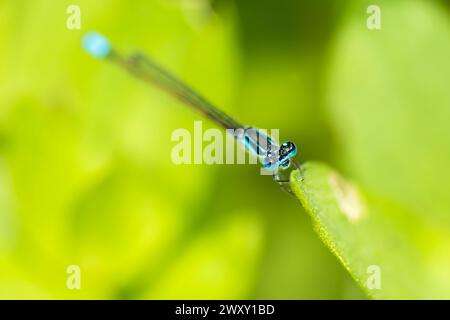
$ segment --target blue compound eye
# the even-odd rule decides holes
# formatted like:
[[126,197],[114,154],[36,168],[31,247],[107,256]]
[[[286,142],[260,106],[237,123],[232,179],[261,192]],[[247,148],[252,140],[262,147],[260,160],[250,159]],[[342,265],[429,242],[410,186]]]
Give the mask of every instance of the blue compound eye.
[[282,143],[281,145],[278,152],[278,166],[279,168],[284,170],[289,168],[291,163],[290,159],[295,156],[296,152],[297,154],[297,149],[294,143],[293,143],[289,141]]
[[297,152],[297,148],[293,142],[289,141],[282,143],[279,150],[279,154],[280,160],[289,159],[293,157],[294,157]]
[[89,32],[82,38],[82,45],[85,51],[91,55],[97,58],[105,58],[110,54],[111,50],[111,46],[107,38],[99,33],[95,32]]

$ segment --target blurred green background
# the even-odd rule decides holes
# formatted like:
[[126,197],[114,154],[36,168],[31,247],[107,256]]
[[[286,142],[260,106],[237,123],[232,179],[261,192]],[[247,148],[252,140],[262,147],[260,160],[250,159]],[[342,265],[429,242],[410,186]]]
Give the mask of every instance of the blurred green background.
[[[294,140],[300,148],[299,161],[320,160],[329,163],[373,193],[386,197],[416,213],[421,222],[440,227],[439,252],[450,251],[450,125],[449,57],[450,49],[449,4],[445,1],[375,1],[382,9],[382,30],[367,30],[367,8],[373,1],[357,0],[281,1],[259,0],[212,1],[204,0],[98,1],[0,0],[0,298],[193,299],[331,299],[364,298],[362,292],[319,239],[297,200],[282,192],[268,177],[259,175],[259,166],[205,165],[174,165],[171,160],[171,133],[178,128],[192,129],[194,120],[203,119],[206,127],[215,125],[159,91],[142,84],[114,66],[92,58],[82,51],[79,42],[84,32],[94,30],[104,33],[123,52],[139,49],[155,58],[240,122],[263,128],[280,128],[281,138]],[[66,29],[67,7],[73,3],[81,7],[81,30]],[[66,286],[68,265],[81,267],[81,290],[69,290]],[[450,271],[437,268],[444,281],[450,281]],[[423,244],[434,248],[436,243],[429,239]]]

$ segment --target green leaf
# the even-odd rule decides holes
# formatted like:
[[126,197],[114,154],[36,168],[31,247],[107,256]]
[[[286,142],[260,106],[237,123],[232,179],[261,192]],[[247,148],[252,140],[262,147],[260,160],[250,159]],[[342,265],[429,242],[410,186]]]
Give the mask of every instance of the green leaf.
[[450,298],[450,280],[446,272],[450,266],[450,256],[446,247],[450,243],[448,233],[432,228],[398,205],[364,192],[354,184],[341,177],[338,173],[326,165],[318,163],[306,163],[300,171],[294,171],[290,179],[294,191],[311,217],[315,228],[322,240],[348,271],[369,297],[380,299]]

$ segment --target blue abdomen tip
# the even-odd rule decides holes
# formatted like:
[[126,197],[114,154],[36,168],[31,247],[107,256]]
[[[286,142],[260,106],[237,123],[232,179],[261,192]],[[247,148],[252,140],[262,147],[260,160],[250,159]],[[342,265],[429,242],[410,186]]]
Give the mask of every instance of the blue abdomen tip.
[[99,33],[95,32],[89,32],[84,35],[82,41],[82,45],[85,51],[91,55],[97,58],[104,58],[110,54],[111,50],[111,46],[107,38]]

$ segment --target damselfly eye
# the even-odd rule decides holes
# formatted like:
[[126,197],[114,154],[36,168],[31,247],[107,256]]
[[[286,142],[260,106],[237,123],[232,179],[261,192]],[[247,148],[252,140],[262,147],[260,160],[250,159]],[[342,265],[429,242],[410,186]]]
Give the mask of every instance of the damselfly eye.
[[279,154],[280,160],[293,158],[292,157],[296,155],[297,149],[294,143],[290,141],[288,141],[283,143],[282,143],[279,150]]

